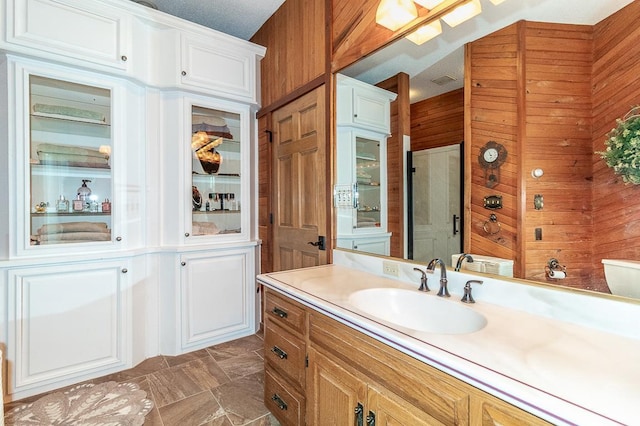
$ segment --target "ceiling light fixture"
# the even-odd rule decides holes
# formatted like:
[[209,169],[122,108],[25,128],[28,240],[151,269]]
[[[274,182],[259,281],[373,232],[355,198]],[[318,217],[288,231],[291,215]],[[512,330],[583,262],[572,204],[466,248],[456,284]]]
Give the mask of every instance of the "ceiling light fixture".
[[[446,0],[414,0],[415,2],[416,3],[430,10],[433,9]],[[499,1],[505,1],[503,0],[496,0]]]
[[416,6],[412,0],[381,0],[376,13],[376,22],[381,25],[393,31],[395,31],[415,19],[418,15]]
[[506,0],[490,0],[491,3],[495,5],[498,5],[505,1]]
[[482,9],[479,0],[472,0],[459,6],[451,12],[443,16],[442,20],[446,22],[449,26],[454,27],[481,13]]
[[439,20],[433,22],[422,26],[412,33],[405,37],[417,45],[420,45],[428,41],[442,33],[442,26]]

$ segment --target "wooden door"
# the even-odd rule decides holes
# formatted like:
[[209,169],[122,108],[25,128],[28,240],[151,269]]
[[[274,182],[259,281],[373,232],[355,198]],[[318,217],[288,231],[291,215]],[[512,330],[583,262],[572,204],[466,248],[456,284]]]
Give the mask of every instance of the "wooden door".
[[452,254],[460,253],[461,249],[460,218],[461,214],[460,179],[460,145],[442,147],[418,151],[413,153],[413,168],[414,168],[412,197],[413,207],[413,260],[426,261],[440,256],[448,264]]
[[273,269],[275,271],[327,264],[327,251],[320,247],[309,244],[318,242],[320,237],[325,238],[327,234],[327,201],[326,190],[328,169],[326,157],[325,96],[324,85],[275,111],[272,116],[273,138]]
[[307,394],[307,424],[311,426],[323,426],[327,425],[338,426],[345,426],[362,425],[367,414],[365,409],[367,388],[365,383],[326,357],[311,348],[309,354],[309,361]]

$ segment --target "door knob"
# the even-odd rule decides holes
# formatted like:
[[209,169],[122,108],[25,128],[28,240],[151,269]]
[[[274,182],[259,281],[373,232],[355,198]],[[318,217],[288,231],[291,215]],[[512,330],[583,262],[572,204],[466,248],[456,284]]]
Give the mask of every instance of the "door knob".
[[320,250],[326,250],[325,243],[325,237],[323,236],[319,236],[318,239],[318,241],[312,241],[308,242],[308,244],[318,248]]

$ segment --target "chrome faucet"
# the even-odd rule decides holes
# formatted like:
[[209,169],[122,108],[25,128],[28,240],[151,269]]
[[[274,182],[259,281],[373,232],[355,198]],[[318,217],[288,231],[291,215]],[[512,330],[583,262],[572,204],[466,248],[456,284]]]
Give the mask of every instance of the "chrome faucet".
[[433,273],[436,265],[440,265],[441,276],[440,281],[440,288],[437,295],[441,297],[450,297],[447,287],[446,266],[444,262],[440,258],[435,258],[430,261],[427,267],[427,272]]
[[425,272],[418,268],[414,267],[414,271],[417,271],[421,273],[421,282],[420,286],[418,290],[421,291],[428,292],[431,290],[428,288],[427,281],[427,277]]
[[456,264],[455,271],[460,271],[462,264],[465,258],[466,258],[469,263],[473,263],[473,257],[469,254],[464,253],[459,256],[459,257]]

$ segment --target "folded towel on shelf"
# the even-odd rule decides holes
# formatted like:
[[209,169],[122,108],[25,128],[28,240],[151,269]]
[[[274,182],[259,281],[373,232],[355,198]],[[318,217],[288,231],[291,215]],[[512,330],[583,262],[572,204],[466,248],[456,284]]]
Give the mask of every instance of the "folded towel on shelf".
[[111,232],[65,232],[67,233],[46,234],[38,236],[38,240],[40,244],[50,242],[68,242],[75,241],[79,242],[96,241],[109,241],[111,238]]
[[39,113],[56,115],[74,118],[93,120],[101,122],[106,122],[106,117],[101,113],[94,111],[88,110],[65,106],[36,103],[33,107],[34,112]]
[[69,222],[67,223],[45,224],[38,229],[38,235],[40,235],[70,233],[105,233],[110,234],[107,223],[101,222]]
[[220,233],[220,231],[214,222],[192,222],[192,233],[195,235],[211,235]]
[[101,151],[89,148],[54,144],[42,143],[37,145],[37,154],[41,164],[56,165],[62,165],[79,167],[109,168],[109,154],[100,152]]
[[109,154],[101,152],[97,149],[75,146],[57,144],[45,143],[39,143],[37,146],[37,151],[40,152],[56,154],[66,154],[86,156],[91,157],[104,158],[109,159]]

